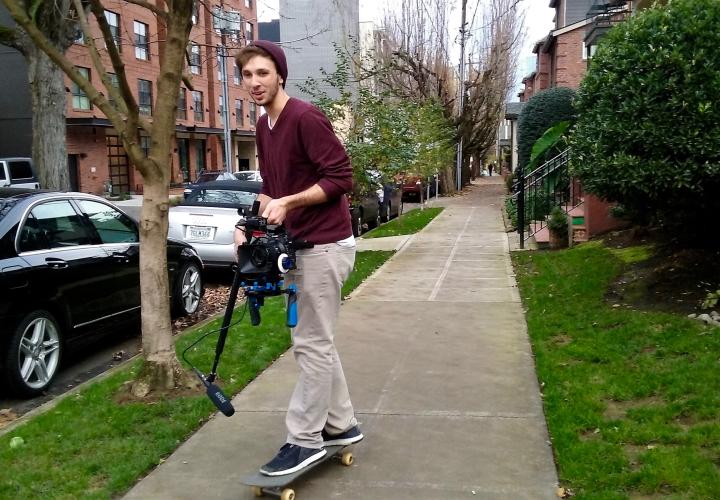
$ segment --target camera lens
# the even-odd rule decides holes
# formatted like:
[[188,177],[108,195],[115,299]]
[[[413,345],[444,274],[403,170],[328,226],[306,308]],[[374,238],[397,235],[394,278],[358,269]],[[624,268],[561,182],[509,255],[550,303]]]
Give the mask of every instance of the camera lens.
[[262,246],[255,246],[252,251],[250,256],[250,260],[252,264],[256,267],[261,268],[266,266],[268,262],[269,257],[269,253],[266,247]]

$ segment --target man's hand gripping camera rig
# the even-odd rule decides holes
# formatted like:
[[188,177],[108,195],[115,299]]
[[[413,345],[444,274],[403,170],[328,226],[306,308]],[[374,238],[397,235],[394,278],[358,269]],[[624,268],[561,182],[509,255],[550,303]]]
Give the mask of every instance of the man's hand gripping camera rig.
[[239,290],[242,288],[246,298],[252,326],[257,326],[261,323],[260,309],[264,304],[265,297],[287,294],[287,326],[292,327],[297,325],[296,288],[294,284],[284,288],[284,275],[289,271],[296,268],[295,252],[299,249],[313,247],[310,243],[293,241],[282,226],[270,226],[265,218],[258,216],[259,202],[255,201],[250,214],[236,224],[236,228],[244,231],[246,243],[238,247],[238,258],[234,276],[216,348],[215,359],[211,372],[206,376],[193,367],[196,373],[206,387],[208,397],[223,414],[230,416],[235,412],[228,397],[213,383],[217,376],[217,368],[226,340]]

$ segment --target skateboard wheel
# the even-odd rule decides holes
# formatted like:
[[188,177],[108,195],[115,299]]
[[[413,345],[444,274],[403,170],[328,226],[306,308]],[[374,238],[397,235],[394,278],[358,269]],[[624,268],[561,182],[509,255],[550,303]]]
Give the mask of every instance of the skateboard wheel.
[[295,498],[295,493],[293,489],[288,489],[283,490],[280,497],[281,500],[294,500]]
[[342,455],[341,461],[343,465],[348,466],[352,465],[354,458],[352,452],[344,452]]
[[257,486],[252,486],[251,489],[252,492],[255,497],[261,497],[263,496],[263,492],[261,487]]

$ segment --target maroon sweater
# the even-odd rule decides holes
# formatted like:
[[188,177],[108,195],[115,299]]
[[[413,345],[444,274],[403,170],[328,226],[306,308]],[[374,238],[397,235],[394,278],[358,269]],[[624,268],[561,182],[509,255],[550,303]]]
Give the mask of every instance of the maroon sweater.
[[256,138],[260,171],[263,179],[262,193],[274,199],[298,193],[318,183],[329,199],[321,204],[297,208],[288,212],[284,225],[289,234],[297,240],[306,240],[315,244],[331,243],[350,237],[352,232],[348,203],[345,194],[352,189],[352,167],[344,148],[334,133],[331,124],[324,114],[313,105],[291,97],[270,130],[268,124],[268,114],[264,115],[257,121]]

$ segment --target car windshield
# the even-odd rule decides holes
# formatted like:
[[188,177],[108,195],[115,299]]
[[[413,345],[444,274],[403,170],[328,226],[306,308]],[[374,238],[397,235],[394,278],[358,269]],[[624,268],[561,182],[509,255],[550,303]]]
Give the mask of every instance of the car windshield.
[[189,195],[185,201],[186,204],[201,205],[222,205],[226,204],[231,205],[240,205],[247,206],[252,205],[258,195],[248,191],[224,189],[204,189],[200,188],[195,190]]

